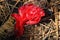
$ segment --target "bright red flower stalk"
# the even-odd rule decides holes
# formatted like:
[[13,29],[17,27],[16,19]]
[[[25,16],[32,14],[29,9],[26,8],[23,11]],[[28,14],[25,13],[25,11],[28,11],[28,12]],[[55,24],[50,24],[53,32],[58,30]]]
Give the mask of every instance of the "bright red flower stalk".
[[24,26],[23,28],[24,24],[29,24],[30,25],[39,23],[39,22],[41,19],[41,17],[45,16],[44,10],[41,8],[33,4],[28,4],[24,5],[18,8],[18,14],[15,14],[15,13],[11,15],[15,18],[16,22],[15,27],[15,31],[17,31],[16,34],[17,38],[18,37],[22,36],[24,31]]

